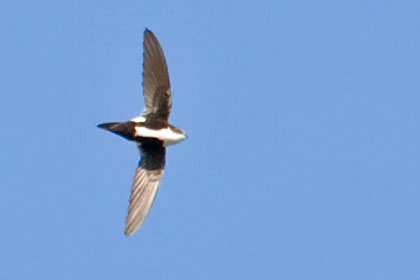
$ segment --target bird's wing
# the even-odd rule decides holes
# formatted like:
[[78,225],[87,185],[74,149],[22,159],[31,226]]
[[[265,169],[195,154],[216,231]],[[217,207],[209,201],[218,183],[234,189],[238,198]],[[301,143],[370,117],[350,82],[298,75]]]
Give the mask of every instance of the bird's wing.
[[170,81],[166,62],[164,54],[158,40],[150,30],[146,29],[144,33],[144,50],[143,57],[144,61],[143,68],[143,93],[146,105],[146,109],[142,115],[146,116],[150,114],[155,118],[162,121],[168,122],[172,104],[171,97]]
[[126,221],[125,234],[129,236],[136,232],[146,218],[151,208],[158,190],[164,172],[163,171],[165,164],[165,153],[166,151],[162,144],[159,140],[151,139],[146,139],[139,147],[142,157],[140,161],[135,175],[131,193],[128,215]]

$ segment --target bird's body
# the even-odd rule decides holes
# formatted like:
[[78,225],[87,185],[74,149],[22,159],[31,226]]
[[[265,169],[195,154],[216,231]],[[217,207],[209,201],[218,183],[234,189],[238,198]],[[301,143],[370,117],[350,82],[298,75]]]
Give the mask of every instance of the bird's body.
[[162,178],[166,159],[166,147],[180,142],[186,139],[186,134],[180,129],[174,126],[170,125],[168,121],[172,105],[170,82],[165,58],[159,42],[152,32],[146,29],[144,35],[143,93],[145,98],[146,108],[141,115],[126,122],[110,123],[104,123],[97,126],[99,127],[108,130],[127,139],[136,143],[141,153],[141,159],[138,166],[134,180],[131,193],[129,211],[126,222],[125,234],[128,236],[132,235],[141,225],[144,221],[151,208]]
[[186,136],[176,130],[171,126],[165,127],[167,128],[156,129],[152,129],[142,126],[136,126],[135,129],[135,136],[139,137],[150,138],[154,138],[159,140],[163,142],[163,146],[166,147],[176,144],[184,140]]

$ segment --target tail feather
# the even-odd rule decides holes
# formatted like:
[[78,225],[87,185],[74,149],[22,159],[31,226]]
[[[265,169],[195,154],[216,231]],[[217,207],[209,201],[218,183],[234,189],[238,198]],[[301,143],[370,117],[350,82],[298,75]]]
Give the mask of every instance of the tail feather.
[[101,128],[107,130],[116,134],[129,140],[133,140],[135,132],[135,123],[130,121],[128,122],[123,122],[103,123],[98,125],[98,128]]

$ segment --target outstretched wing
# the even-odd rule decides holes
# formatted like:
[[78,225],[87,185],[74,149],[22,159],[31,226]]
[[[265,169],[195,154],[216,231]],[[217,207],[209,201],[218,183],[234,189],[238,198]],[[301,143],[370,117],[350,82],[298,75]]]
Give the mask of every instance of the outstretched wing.
[[146,29],[144,33],[144,51],[143,56],[144,60],[143,69],[143,92],[146,105],[146,109],[143,115],[153,114],[153,117],[161,121],[168,122],[172,104],[171,97],[170,81],[166,62],[164,54],[158,40],[150,30]]
[[129,236],[136,232],[146,218],[151,208],[158,190],[163,175],[163,171],[165,164],[165,149],[161,141],[154,139],[145,139],[139,147],[142,157],[137,168],[132,188],[128,215],[126,221],[125,234]]

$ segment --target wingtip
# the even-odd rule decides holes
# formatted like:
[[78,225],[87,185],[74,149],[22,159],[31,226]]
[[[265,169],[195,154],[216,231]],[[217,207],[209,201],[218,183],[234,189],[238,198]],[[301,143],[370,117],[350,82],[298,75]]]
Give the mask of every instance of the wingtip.
[[147,40],[151,40],[155,42],[157,42],[158,41],[156,36],[150,29],[146,28],[144,32],[144,37],[145,41]]
[[128,238],[132,236],[133,234],[137,232],[140,227],[140,224],[139,226],[133,229],[132,227],[126,226],[124,233],[124,235]]
[[145,36],[147,34],[153,34],[153,33],[150,29],[146,28],[145,28],[144,32]]

